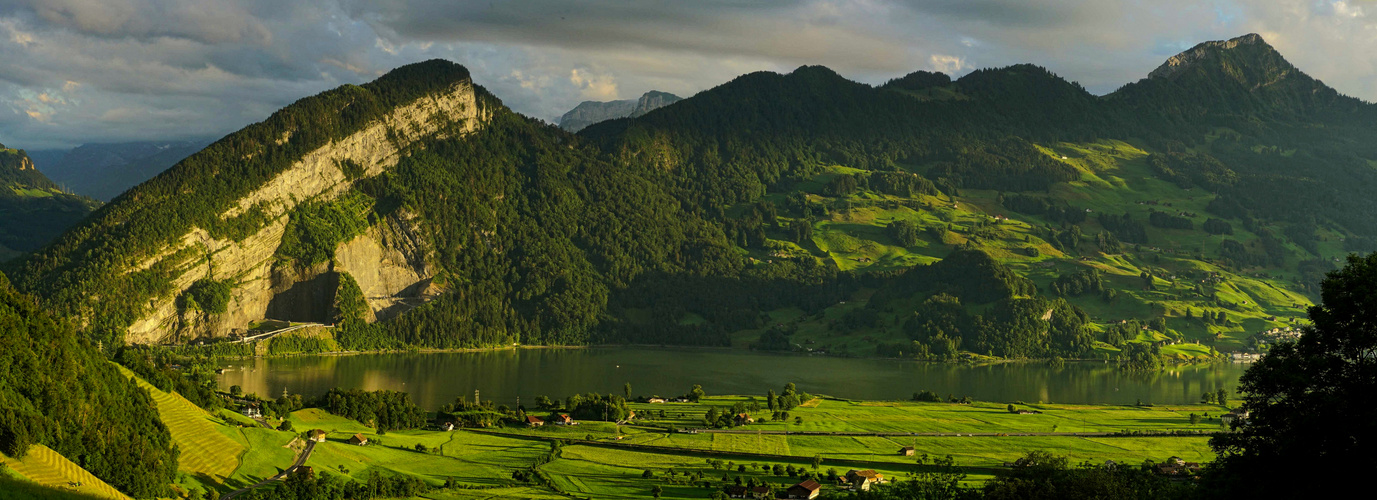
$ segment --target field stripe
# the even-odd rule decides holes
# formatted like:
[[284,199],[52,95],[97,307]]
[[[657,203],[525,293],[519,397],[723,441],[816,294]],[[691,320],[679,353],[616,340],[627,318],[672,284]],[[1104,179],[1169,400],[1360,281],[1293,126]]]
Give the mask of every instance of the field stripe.
[[[17,460],[0,454],[0,462],[4,463],[12,470],[40,485],[102,498],[121,500],[130,500],[130,498],[55,451],[41,444],[37,444],[30,447],[23,460]],[[77,482],[82,486],[71,486]]]
[[201,474],[223,483],[239,466],[245,447],[217,430],[215,417],[178,394],[161,391],[122,366],[115,364],[125,376],[133,378],[140,387],[149,390],[162,421],[166,424],[173,439],[180,449],[179,470],[195,474]]

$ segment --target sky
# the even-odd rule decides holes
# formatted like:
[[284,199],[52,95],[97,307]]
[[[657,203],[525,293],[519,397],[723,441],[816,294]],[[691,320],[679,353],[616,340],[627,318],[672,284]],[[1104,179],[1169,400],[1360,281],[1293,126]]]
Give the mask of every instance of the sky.
[[439,57],[468,66],[475,80],[518,112],[553,122],[583,100],[632,99],[651,89],[686,97],[752,71],[787,72],[802,65],[823,64],[852,79],[874,85],[916,70],[941,71],[958,77],[978,68],[1024,63],[1038,64],[1101,95],[1142,77],[1172,55],[1201,42],[1258,32],[1297,67],[1348,95],[1377,102],[1377,0],[484,0],[0,0],[0,144],[33,150],[69,148],[83,143],[217,138],[263,118],[293,101],[340,85],[366,82],[400,65]]

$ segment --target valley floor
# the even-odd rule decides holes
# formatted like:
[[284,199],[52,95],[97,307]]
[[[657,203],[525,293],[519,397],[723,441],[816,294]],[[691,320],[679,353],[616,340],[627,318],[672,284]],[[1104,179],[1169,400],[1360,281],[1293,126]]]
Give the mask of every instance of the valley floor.
[[[1018,458],[1036,449],[1066,456],[1073,462],[1137,464],[1177,457],[1197,463],[1213,459],[1206,434],[1222,430],[1218,417],[1228,410],[1220,405],[1135,406],[1015,404],[1024,414],[1009,412],[1007,403],[941,403],[812,399],[776,418],[754,396],[712,396],[695,403],[632,403],[637,416],[630,424],[584,421],[574,425],[516,426],[448,431],[416,430],[383,432],[318,409],[302,409],[289,416],[293,431],[272,430],[225,410],[216,416],[183,404],[180,395],[152,392],[183,453],[179,496],[195,497],[209,489],[224,495],[284,472],[298,461],[308,432],[317,428],[328,433],[304,462],[315,474],[366,482],[373,474],[415,476],[435,488],[420,497],[437,499],[528,498],[647,498],[656,485],[663,489],[663,498],[705,498],[723,487],[754,478],[781,490],[801,480],[772,470],[777,465],[827,477],[828,470],[874,469],[888,478],[904,478],[919,470],[918,457],[950,455],[967,472],[969,485],[984,481]],[[63,488],[84,471],[74,467],[38,467],[31,464],[51,458],[38,446],[23,462],[10,461],[11,471],[50,487]],[[732,412],[736,406],[757,421],[729,429],[703,429],[702,417],[710,408]],[[82,491],[110,498],[124,498],[92,478],[85,478]],[[356,434],[369,440],[363,447],[349,442]],[[824,481],[824,492],[841,488],[834,482]],[[915,457],[900,453],[903,447],[914,447]],[[261,488],[279,488],[280,482],[269,482]],[[1203,416],[1193,425],[1191,414]]]

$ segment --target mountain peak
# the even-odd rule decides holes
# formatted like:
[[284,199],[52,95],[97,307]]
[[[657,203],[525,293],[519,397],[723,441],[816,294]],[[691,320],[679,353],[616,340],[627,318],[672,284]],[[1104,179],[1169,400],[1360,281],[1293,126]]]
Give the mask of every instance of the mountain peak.
[[[1208,41],[1199,44],[1170,58],[1160,66],[1149,74],[1149,79],[1175,79],[1195,66],[1217,64],[1251,66],[1255,69],[1265,70],[1274,77],[1284,77],[1296,69],[1258,34],[1251,33],[1227,40]],[[1243,76],[1241,71],[1234,71],[1234,78]]]
[[576,132],[594,123],[619,118],[634,118],[683,99],[670,93],[654,90],[650,90],[637,99],[630,99],[611,101],[585,101],[560,117],[559,126],[567,131]]

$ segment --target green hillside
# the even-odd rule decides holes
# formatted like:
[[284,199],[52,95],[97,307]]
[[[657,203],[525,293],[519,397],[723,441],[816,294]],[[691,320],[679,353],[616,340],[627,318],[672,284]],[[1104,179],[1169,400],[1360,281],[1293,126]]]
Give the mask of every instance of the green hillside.
[[8,260],[22,253],[35,250],[49,242],[87,215],[99,205],[97,201],[67,192],[36,170],[25,152],[0,145],[0,261]]
[[[179,456],[163,423],[157,417],[150,395],[120,373],[91,343],[81,337],[66,323],[57,319],[39,307],[33,298],[16,293],[4,278],[0,277],[0,376],[0,453],[25,465],[46,460],[49,476],[36,477],[24,472],[45,469],[15,466],[21,473],[47,485],[57,480],[55,474],[66,476],[88,472],[120,492],[144,499],[162,494],[173,480]],[[114,495],[94,481],[82,481],[98,491]],[[36,449],[40,453],[31,459],[26,455]],[[53,467],[66,467],[67,473]]]

